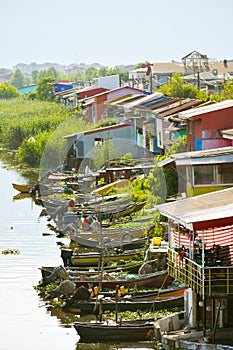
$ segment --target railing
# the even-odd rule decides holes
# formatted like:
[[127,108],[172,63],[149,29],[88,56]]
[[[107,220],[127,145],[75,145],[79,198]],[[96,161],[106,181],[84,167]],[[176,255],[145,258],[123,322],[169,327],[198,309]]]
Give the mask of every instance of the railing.
[[168,266],[169,274],[175,277],[176,279],[185,284],[201,296],[206,295],[214,297],[223,297],[233,295],[233,266],[229,266],[225,267],[223,266],[209,267],[207,266],[203,267],[195,262],[186,257],[181,258],[177,252],[172,249],[168,248]]

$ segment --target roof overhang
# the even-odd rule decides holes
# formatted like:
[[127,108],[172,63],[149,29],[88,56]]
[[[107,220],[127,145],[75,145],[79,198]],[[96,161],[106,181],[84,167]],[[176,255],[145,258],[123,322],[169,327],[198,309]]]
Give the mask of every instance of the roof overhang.
[[161,204],[156,206],[160,213],[173,221],[182,225],[192,230],[195,228],[195,224],[200,223],[212,222],[215,221],[229,218],[233,221],[233,186],[231,188],[219,191],[217,191],[197,196],[189,198],[178,200],[174,202],[170,203]]

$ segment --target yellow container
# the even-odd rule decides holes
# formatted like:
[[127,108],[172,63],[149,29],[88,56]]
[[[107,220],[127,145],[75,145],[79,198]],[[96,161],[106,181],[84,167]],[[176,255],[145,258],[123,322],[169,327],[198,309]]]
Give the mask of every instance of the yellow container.
[[96,296],[98,293],[98,287],[96,287],[98,286],[94,287],[94,292]]
[[120,289],[121,294],[124,295],[125,293],[125,287],[123,286],[121,286]]
[[153,237],[153,245],[158,246],[162,245],[161,244],[161,237]]

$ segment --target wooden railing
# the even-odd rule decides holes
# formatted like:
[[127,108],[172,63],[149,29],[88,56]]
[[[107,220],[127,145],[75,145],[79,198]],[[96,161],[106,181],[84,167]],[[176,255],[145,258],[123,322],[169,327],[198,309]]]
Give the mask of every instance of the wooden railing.
[[233,295],[233,266],[222,266],[210,267],[206,266],[204,267],[200,265],[186,257],[184,257],[181,259],[178,253],[172,249],[168,248],[168,266],[169,274],[175,277],[179,281],[186,284],[190,288],[201,296],[206,295],[214,297],[223,297]]

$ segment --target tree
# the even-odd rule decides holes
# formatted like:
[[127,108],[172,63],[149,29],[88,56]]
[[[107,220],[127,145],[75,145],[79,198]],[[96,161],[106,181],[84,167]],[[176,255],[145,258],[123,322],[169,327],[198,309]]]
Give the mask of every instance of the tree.
[[98,71],[95,67],[91,66],[87,68],[85,72],[85,80],[88,81],[93,81],[93,79],[98,77]]
[[208,96],[205,92],[205,91],[199,89],[195,86],[193,86],[190,84],[184,84],[184,79],[179,73],[175,73],[171,78],[169,82],[170,83],[165,84],[158,89],[156,90],[163,93],[168,96],[183,98],[200,99],[204,101],[208,101]]
[[38,79],[47,78],[54,78],[56,80],[59,78],[60,74],[54,67],[51,67],[46,70],[42,70],[38,72],[38,77],[37,77]]
[[142,64],[144,63],[140,62],[138,63],[134,66],[135,71],[137,69],[138,69],[142,68]]
[[97,145],[93,150],[93,157],[94,165],[97,170],[101,168],[108,162],[112,159],[116,159],[120,158],[120,149],[118,148],[114,148],[113,143],[111,139],[105,139],[102,145]]
[[220,99],[221,98],[224,100],[229,99],[233,99],[233,83],[231,82],[229,82],[225,84],[222,91],[221,91],[219,95],[220,95]]
[[32,81],[35,85],[37,83],[38,77],[38,73],[40,73],[36,70],[33,70],[31,74]]
[[148,205],[152,207],[165,201],[167,197],[170,197],[178,194],[178,175],[176,167],[172,167],[164,168],[158,167],[158,163],[167,158],[172,154],[181,153],[186,151],[186,136],[181,136],[179,140],[169,147],[167,151],[165,156],[158,155],[156,158],[156,164],[150,173],[148,180],[149,188],[150,190],[148,196]]
[[24,86],[24,76],[21,71],[17,68],[11,77],[9,82],[11,82],[9,83],[17,88],[20,88]]
[[37,99],[45,101],[53,101],[54,99],[54,89],[53,84],[55,83],[56,79],[54,78],[43,78],[41,79],[40,79],[37,85],[36,92]]
[[4,83],[0,83],[0,99],[9,99],[14,98],[20,96],[20,95],[17,89],[13,86],[9,84]]
[[98,73],[99,77],[105,77],[107,74],[107,67],[103,66],[101,68],[100,66]]

